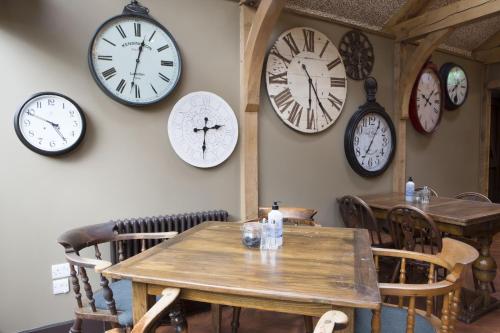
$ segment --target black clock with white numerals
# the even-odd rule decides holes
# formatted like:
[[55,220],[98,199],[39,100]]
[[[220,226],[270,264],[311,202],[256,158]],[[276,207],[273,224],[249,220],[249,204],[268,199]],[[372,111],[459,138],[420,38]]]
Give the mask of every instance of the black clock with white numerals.
[[20,108],[17,112],[14,118],[14,125],[17,136],[26,147],[37,153],[48,156],[60,155],[75,149],[83,140],[86,130],[86,119],[81,109],[77,103],[68,97],[58,93],[52,92],[45,92],[36,94],[27,100]]
[[440,71],[439,71],[443,88],[442,88],[445,97],[444,101],[446,110],[454,110],[458,108],[464,104],[466,100],[468,93],[468,88],[469,90],[467,75],[462,67],[454,63],[447,63],[441,66]]
[[360,175],[366,177],[372,177],[382,174],[388,167],[393,159],[396,146],[396,138],[394,126],[391,119],[382,106],[376,102],[375,96],[377,89],[377,83],[374,78],[368,77],[365,82],[365,88],[367,95],[367,102],[358,108],[350,120],[345,133],[344,142],[345,153],[350,166]]
[[181,71],[181,57],[177,44],[168,30],[150,16],[148,9],[140,5],[135,1],[124,8],[123,14],[110,18],[99,27],[90,44],[88,57],[90,70],[98,86],[109,96],[115,100],[126,105],[137,106],[147,105],[159,102],[169,95],[175,88],[180,79]]

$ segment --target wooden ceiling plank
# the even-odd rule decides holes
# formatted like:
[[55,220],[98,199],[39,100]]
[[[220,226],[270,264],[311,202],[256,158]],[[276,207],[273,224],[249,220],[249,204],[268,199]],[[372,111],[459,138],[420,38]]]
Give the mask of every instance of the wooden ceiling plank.
[[391,27],[392,27],[410,18],[412,18],[420,14],[427,6],[430,2],[430,0],[407,0],[405,4],[399,8],[399,10],[394,13],[385,24],[383,28],[384,31],[389,31]]
[[461,0],[442,7],[425,13],[413,18],[400,23],[391,28],[396,37],[396,41],[409,41],[421,38],[433,32],[453,27],[461,26],[500,13],[500,0]]
[[475,59],[486,64],[500,63],[500,47],[490,49],[481,51],[474,52],[473,55],[474,59]]
[[499,31],[495,33],[487,39],[481,44],[476,48],[472,51],[475,52],[479,51],[488,50],[496,47],[500,47],[500,29]]

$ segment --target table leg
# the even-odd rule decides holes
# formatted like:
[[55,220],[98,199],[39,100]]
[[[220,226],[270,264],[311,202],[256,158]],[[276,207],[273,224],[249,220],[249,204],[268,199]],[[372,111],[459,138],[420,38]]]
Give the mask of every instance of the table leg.
[[221,332],[221,328],[222,312],[221,305],[217,304],[211,304],[212,323],[213,329],[213,333],[219,333]]
[[179,301],[177,301],[172,307],[169,316],[171,320],[171,324],[175,327],[175,332],[178,333],[188,333],[188,326],[181,309],[181,306]]
[[134,325],[142,318],[153,304],[155,300],[154,296],[148,295],[147,290],[147,284],[135,282],[133,282],[132,287],[133,315],[133,319]]

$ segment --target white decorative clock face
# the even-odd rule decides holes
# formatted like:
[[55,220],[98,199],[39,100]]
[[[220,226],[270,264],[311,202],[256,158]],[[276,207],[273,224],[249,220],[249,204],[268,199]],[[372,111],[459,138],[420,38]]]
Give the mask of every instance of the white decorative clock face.
[[36,95],[28,100],[20,109],[17,113],[15,119],[15,126],[16,132],[21,141],[30,149],[38,153],[45,155],[58,155],[73,149],[78,145],[83,138],[86,126],[85,118],[81,110],[77,104],[68,98],[62,95],[54,93],[42,93]]
[[425,132],[429,133],[433,132],[439,123],[441,114],[441,107],[442,103],[441,96],[441,87],[438,75],[433,70],[426,68],[422,73],[419,79],[417,89],[416,102],[418,121]]
[[347,88],[346,71],[340,55],[336,47],[322,32],[309,28],[302,27],[291,29],[285,32],[277,39],[268,56],[266,71],[266,78],[267,90],[274,109],[281,119],[290,127],[303,133],[314,133],[322,131],[333,125],[342,111],[346,98]]
[[90,47],[89,61],[92,73],[100,87],[111,97],[125,104],[134,105],[143,105],[155,103],[167,96],[175,87],[180,78],[181,68],[181,59],[176,43],[167,30],[157,23],[146,18],[128,15],[114,18],[104,23],[95,36]]
[[453,66],[449,72],[446,81],[446,87],[448,96],[450,100],[454,105],[458,106],[463,104],[467,95],[468,86],[468,82],[464,70],[457,66]]
[[225,161],[232,153],[236,145],[238,138],[238,126],[236,117],[232,109],[222,98],[215,94],[208,92],[193,92],[181,98],[174,107],[170,115],[168,122],[168,133],[171,144],[178,156],[186,162],[196,167],[205,168],[213,167]]
[[360,166],[367,171],[377,171],[382,169],[389,161],[393,147],[393,139],[389,125],[383,117],[376,113],[367,113],[358,123],[354,134],[353,143],[354,154]]

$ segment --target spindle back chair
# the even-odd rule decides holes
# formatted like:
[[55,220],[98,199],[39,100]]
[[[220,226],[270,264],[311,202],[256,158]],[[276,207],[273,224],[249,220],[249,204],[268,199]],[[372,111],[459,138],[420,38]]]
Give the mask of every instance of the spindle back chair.
[[[283,215],[283,221],[285,225],[291,225],[314,226],[319,226],[319,224],[314,221],[314,217],[317,213],[317,211],[313,209],[308,208],[288,207],[280,207],[279,210]],[[259,207],[258,214],[258,219],[267,218],[269,213],[273,209],[270,207]]]
[[474,192],[464,192],[455,196],[456,199],[468,200],[472,201],[487,202],[491,203],[492,201],[486,196],[480,193]]
[[[429,186],[426,187],[430,190],[430,192],[432,197],[439,197],[438,192],[436,190]],[[420,191],[424,189],[424,186],[420,186],[422,187],[417,187],[415,188],[415,192]]]

